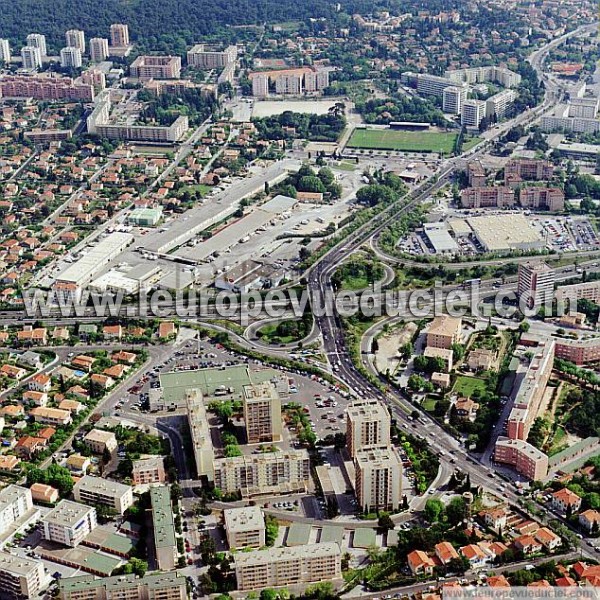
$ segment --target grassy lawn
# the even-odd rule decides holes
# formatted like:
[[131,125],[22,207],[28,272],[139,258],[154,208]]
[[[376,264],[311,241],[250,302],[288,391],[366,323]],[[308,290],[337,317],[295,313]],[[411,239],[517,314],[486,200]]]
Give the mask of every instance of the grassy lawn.
[[416,152],[434,152],[448,154],[453,152],[457,136],[457,132],[430,132],[390,130],[375,130],[355,129],[348,143],[348,147],[369,149],[411,151]]
[[469,150],[478,144],[481,140],[482,139],[478,137],[474,137],[472,138],[465,138],[465,139],[462,145],[462,151],[465,152]]
[[428,412],[432,413],[434,412],[437,401],[437,400],[428,396],[427,396],[423,402],[422,405],[423,409]]
[[204,196],[213,189],[211,186],[200,184],[195,185],[191,185],[182,187],[179,191],[179,195],[182,195],[186,190],[193,194],[198,191]]
[[567,445],[567,434],[565,430],[562,426],[558,426],[556,430],[549,450],[548,455],[551,456],[565,449]]
[[470,398],[475,391],[479,390],[484,393],[486,389],[486,382],[483,380],[475,377],[459,376],[456,380],[455,384],[453,388],[453,392],[461,396]]
[[352,172],[356,170],[357,166],[354,162],[341,161],[340,163],[331,166],[334,169]]
[[370,285],[370,284],[366,276],[359,276],[355,277],[349,276],[344,278],[342,284],[342,289],[347,290],[360,290],[365,288]]
[[261,340],[267,343],[274,343],[274,338],[276,338],[276,343],[281,343],[285,344],[290,343],[297,341],[293,336],[285,336],[281,337],[276,334],[277,324],[273,324],[271,325],[266,325],[258,330],[262,335]]

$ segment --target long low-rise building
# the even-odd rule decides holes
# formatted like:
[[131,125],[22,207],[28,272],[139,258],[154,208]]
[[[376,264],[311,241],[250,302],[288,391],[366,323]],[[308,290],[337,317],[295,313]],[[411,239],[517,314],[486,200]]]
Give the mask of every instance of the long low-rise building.
[[32,76],[6,75],[0,77],[0,97],[9,98],[33,98],[37,100],[72,101],[93,102],[94,98],[94,89],[92,85],[76,82],[68,77],[42,76],[44,75]]
[[308,485],[310,474],[310,465],[308,452],[304,449],[248,455],[219,459],[214,462],[214,485],[225,493],[233,493],[240,492],[244,497],[268,494],[278,494],[300,492],[305,491]]
[[178,552],[175,534],[174,517],[172,507],[170,491],[169,486],[156,486],[151,488],[150,492],[152,516],[152,522],[154,546],[157,564],[158,568],[166,571],[176,568]]
[[59,589],[59,600],[187,600],[186,577],[177,573],[151,573],[139,578],[132,574],[109,577],[97,579],[91,575],[84,575],[61,579]]
[[195,458],[197,475],[200,480],[204,478],[209,482],[213,482],[215,478],[215,455],[210,432],[210,429],[203,400],[202,393],[197,389],[190,389],[185,393],[188,415],[188,421],[190,429]]
[[[585,299],[591,302],[596,303],[600,302],[600,280],[594,281],[562,286],[558,287],[555,292],[555,298],[559,301],[564,301],[568,300],[575,303],[578,300]],[[571,310],[575,310],[577,306],[570,306]]]
[[288,548],[276,548],[246,553],[237,553],[234,558],[234,566],[238,590],[242,591],[261,590],[266,588],[308,584],[339,579],[341,575],[341,550],[336,542],[304,545]]
[[73,489],[74,497],[78,502],[82,502],[91,505],[103,505],[122,515],[133,503],[133,492],[131,486],[116,482],[99,477],[89,476],[85,475],[75,485]]
[[[580,339],[566,338],[555,338],[555,357],[564,360],[571,362],[579,366],[586,364],[600,361],[600,336],[594,335]],[[536,347],[543,343],[547,338],[544,336],[528,333],[521,335],[520,344],[532,347]]]
[[25,599],[38,597],[40,591],[46,582],[47,576],[42,561],[13,555],[5,552],[0,552],[0,598],[13,599]]

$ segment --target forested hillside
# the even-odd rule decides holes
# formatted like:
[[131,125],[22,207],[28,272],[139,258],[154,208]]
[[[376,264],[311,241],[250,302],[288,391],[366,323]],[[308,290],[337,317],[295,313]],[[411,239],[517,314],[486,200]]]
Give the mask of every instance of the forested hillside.
[[[299,2],[292,0],[0,0],[0,37],[9,38],[17,48],[22,44],[26,35],[31,32],[44,33],[53,49],[59,49],[64,43],[64,32],[72,27],[85,30],[89,37],[97,35],[107,38],[110,23],[123,22],[128,23],[132,40],[143,39],[149,47],[152,40],[157,47],[164,36],[179,38],[183,44],[197,41],[200,36],[209,34],[227,25],[254,24],[334,16],[337,0],[306,0]],[[380,6],[394,5],[396,1],[350,0],[340,0],[341,9],[351,14],[355,12],[368,13]],[[457,0],[431,0],[431,8],[453,5]],[[410,3],[402,2],[403,11],[410,10]],[[178,46],[169,39],[169,47]]]

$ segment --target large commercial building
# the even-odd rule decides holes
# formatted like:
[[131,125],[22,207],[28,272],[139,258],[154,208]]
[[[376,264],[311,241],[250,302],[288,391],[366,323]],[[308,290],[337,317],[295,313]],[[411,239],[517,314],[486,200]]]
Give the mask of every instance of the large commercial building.
[[9,97],[32,98],[39,100],[76,101],[91,102],[94,98],[94,89],[92,85],[77,82],[68,77],[46,76],[40,75],[34,76],[5,75],[0,77],[0,97]]
[[80,49],[76,47],[66,47],[60,50],[60,54],[61,68],[81,68],[82,64],[82,54]]
[[548,302],[552,302],[555,279],[555,274],[553,269],[543,262],[535,263],[520,263],[518,267],[518,273],[517,294],[520,301],[523,298],[528,308],[544,306]]
[[467,222],[481,248],[487,252],[510,252],[518,250],[538,250],[545,247],[545,242],[523,214],[499,214],[467,218]]
[[177,573],[151,573],[139,578],[132,574],[107,577],[98,579],[91,575],[82,575],[60,579],[58,599],[63,600],[186,600],[188,597],[185,577]]
[[347,420],[346,427],[346,439],[349,453],[352,458],[356,457],[358,451],[380,447],[388,447],[390,443],[391,416],[388,410],[382,403],[376,400],[360,400],[352,403],[348,406],[346,416]]
[[209,482],[213,482],[215,477],[215,455],[211,437],[210,430],[201,392],[197,389],[190,389],[185,393],[188,415],[188,420],[195,457],[197,477],[200,479],[205,479]]
[[82,288],[91,282],[101,269],[117,257],[134,239],[131,234],[118,232],[114,232],[102,240],[86,254],[75,263],[66,268],[63,272],[58,275],[56,279],[56,284],[63,283],[68,283],[73,284],[79,288]]
[[197,44],[190,49],[187,53],[187,61],[188,65],[201,69],[209,70],[212,69],[222,69],[236,60],[237,54],[237,47],[234,45],[229,46],[223,51],[207,50],[203,44]]
[[525,441],[517,439],[510,439],[506,437],[500,437],[497,441],[495,447],[494,459],[498,462],[512,466],[518,472],[528,478],[535,481],[544,479],[548,473],[548,456],[540,450]]
[[112,481],[99,477],[95,477],[86,475],[79,480],[73,488],[73,492],[75,500],[91,505],[103,505],[122,515],[133,503],[133,492],[131,486]]
[[312,544],[285,548],[275,548],[247,553],[237,553],[234,558],[234,566],[238,590],[242,591],[261,590],[267,588],[302,585],[338,579],[341,577],[341,551],[337,543],[333,542]]
[[78,546],[89,533],[96,528],[97,522],[96,509],[79,503],[66,500],[62,500],[58,505],[44,516],[41,518],[42,534],[44,539],[72,547]]
[[22,65],[24,69],[35,70],[39,69],[42,64],[42,58],[41,53],[39,48],[34,46],[24,46],[21,50]]
[[11,59],[11,55],[10,44],[8,39],[0,38],[0,64],[6,64],[10,63]]
[[47,50],[46,39],[43,34],[32,33],[27,36],[26,40],[27,46],[32,47],[38,48],[40,52],[41,57],[43,58],[47,56]]
[[152,515],[153,536],[157,565],[160,570],[171,570],[176,567],[178,551],[175,535],[174,517],[172,509],[170,490],[168,486],[157,486],[151,488],[150,492]]
[[111,46],[117,48],[121,48],[128,47],[130,44],[129,36],[128,25],[124,24],[112,24],[110,27],[110,34]]
[[0,598],[9,600],[14,600],[34,598],[38,597],[41,589],[45,582],[46,577],[44,567],[42,561],[23,557],[10,554],[6,552],[0,552]]
[[396,449],[392,446],[385,448],[374,448],[366,450],[359,450],[356,454],[354,461],[355,465],[355,490],[359,506],[367,512],[381,510],[395,510],[400,506],[402,499],[402,461]]
[[268,381],[264,383],[247,385],[243,389],[243,408],[247,440],[249,444],[280,441],[282,437],[281,401],[274,385]]
[[28,488],[15,485],[10,485],[0,490],[0,535],[4,534],[17,521],[26,515],[28,511],[33,508],[33,502],[31,492]]
[[90,57],[92,62],[103,62],[108,58],[109,54],[109,43],[107,38],[92,38],[90,41]]
[[260,548],[265,545],[265,520],[261,509],[257,506],[249,506],[227,509],[223,510],[224,518],[224,523],[229,549]]
[[477,67],[454,70],[446,70],[445,77],[455,83],[464,83],[471,84],[489,82],[493,82],[507,88],[516,87],[521,83],[521,75],[508,69],[494,66],[488,66],[484,67]]
[[461,207],[467,209],[496,207],[501,208],[514,206],[515,202],[515,193],[512,188],[505,186],[496,186],[494,187],[473,187],[467,188],[461,191]]
[[78,48],[83,55],[86,50],[85,34],[84,31],[72,29],[65,32],[66,47],[71,47]]
[[179,79],[181,72],[181,58],[177,56],[138,56],[130,66],[130,72],[131,76],[144,80],[153,79]]
[[451,349],[453,344],[460,343],[461,335],[462,319],[448,316],[438,316],[433,319],[427,331],[427,338],[426,343],[427,347]]
[[310,475],[310,469],[308,452],[304,449],[246,455],[237,457],[217,459],[214,463],[214,484],[225,493],[232,493],[239,492],[245,497],[267,494],[278,494],[300,492],[306,491]]

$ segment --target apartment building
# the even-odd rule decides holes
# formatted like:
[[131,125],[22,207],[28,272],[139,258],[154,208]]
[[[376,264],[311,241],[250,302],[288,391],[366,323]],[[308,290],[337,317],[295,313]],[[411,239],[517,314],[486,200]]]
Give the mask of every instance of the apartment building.
[[543,340],[535,347],[533,356],[525,367],[521,367],[517,372],[515,383],[511,392],[513,399],[513,405],[507,421],[507,434],[510,439],[527,440],[530,429],[536,417],[545,410],[543,403],[546,387],[552,371],[555,353],[555,342],[551,339]]
[[76,47],[66,47],[60,50],[60,57],[61,67],[66,68],[81,68],[82,64],[82,54],[80,49]]
[[593,97],[589,98],[571,98],[568,105],[569,109],[568,116],[576,118],[595,119],[599,110],[600,99],[597,97]]
[[448,70],[444,73],[446,78],[456,83],[464,83],[471,84],[489,82],[493,82],[508,88],[513,87],[517,87],[521,81],[521,75],[508,69],[494,66],[488,66],[484,67],[477,67],[454,70]]
[[79,480],[75,485],[73,489],[74,497],[76,501],[92,505],[102,505],[114,510],[121,515],[134,503],[132,487],[130,486],[115,482],[99,477],[95,477],[86,475]]
[[281,401],[274,385],[270,381],[258,384],[243,386],[243,409],[247,440],[249,444],[280,441],[282,437]]
[[223,510],[224,519],[224,523],[229,549],[260,548],[265,545],[265,520],[261,509],[257,506],[249,506]]
[[13,555],[6,552],[0,551],[0,598],[7,599],[26,599],[38,597],[41,589],[45,583],[46,575],[42,561]]
[[130,66],[130,72],[131,76],[142,80],[157,79],[179,79],[181,74],[181,58],[178,56],[138,56]]
[[455,115],[461,115],[464,103],[467,99],[468,89],[465,85],[461,87],[452,85],[443,89],[442,98],[442,107],[444,112]]
[[433,96],[442,97],[444,91],[447,87],[455,85],[452,81],[445,78],[428,74],[416,74],[416,83],[417,91],[420,95],[427,96]]
[[187,61],[188,65],[201,69],[207,70],[216,69],[222,69],[231,63],[235,62],[237,55],[237,48],[234,44],[221,51],[217,51],[208,49],[202,44],[197,44],[187,51]]
[[556,343],[556,357],[571,362],[579,366],[600,361],[600,337],[593,337],[586,339],[558,339]]
[[[41,53],[39,48],[34,46],[24,46],[21,50],[22,65],[24,69],[35,70],[39,69],[42,65],[42,58]],[[8,94],[3,93],[4,97]]]
[[0,535],[4,534],[17,521],[26,515],[33,507],[33,502],[31,492],[28,488],[16,485],[9,485],[0,491]]
[[479,187],[485,187],[487,179],[482,163],[478,160],[468,162],[467,171],[468,183],[470,187],[478,188]]
[[543,262],[535,263],[520,263],[518,269],[517,295],[520,302],[524,302],[529,309],[537,308],[552,300],[555,281],[555,274],[553,269]]
[[242,496],[246,497],[265,494],[279,494],[305,491],[309,481],[310,472],[308,452],[304,449],[300,449],[219,459],[214,461],[214,484],[225,493],[241,492]]
[[112,24],[110,27],[110,34],[111,46],[117,48],[121,48],[128,47],[130,44],[129,36],[128,25],[124,24]]
[[213,482],[215,478],[215,455],[211,437],[210,430],[203,401],[202,394],[199,389],[193,389],[186,392],[186,401],[188,420],[191,436],[196,467],[197,477],[208,481]]
[[517,94],[513,89],[508,89],[500,92],[491,97],[486,100],[486,117],[490,118],[494,117],[500,119],[504,117],[509,109],[517,98]]
[[5,64],[10,63],[11,59],[11,53],[9,40],[7,39],[0,38],[0,63]]
[[59,600],[184,600],[188,598],[186,586],[186,577],[177,573],[148,573],[139,579],[133,574],[113,576],[98,579],[91,575],[81,575],[60,580],[58,596]]
[[515,202],[515,193],[512,188],[505,186],[496,186],[494,187],[475,187],[467,188],[461,191],[461,206],[466,209],[496,207],[501,208],[514,206]]
[[26,38],[26,45],[30,47],[34,47],[39,49],[41,57],[44,58],[47,56],[47,50],[46,39],[43,34],[31,33]]
[[349,453],[352,458],[356,457],[358,451],[371,448],[386,447],[390,446],[390,437],[391,419],[389,411],[382,403],[376,400],[361,400],[350,403],[346,413],[346,440]]
[[552,179],[554,174],[554,166],[548,160],[530,159],[512,159],[507,162],[504,170],[505,178],[505,182],[516,177],[522,180],[531,181],[542,181]]
[[495,461],[512,466],[517,472],[534,481],[543,480],[548,474],[548,456],[540,450],[523,440],[519,439],[510,439],[506,437],[499,437],[495,445],[494,458]]
[[283,74],[275,79],[275,90],[277,94],[284,95],[300,95],[303,91],[303,79],[302,75],[290,74]]
[[554,187],[543,187],[534,186],[521,188],[519,199],[522,207],[542,210],[555,211],[560,211],[564,210],[565,198],[564,192],[560,188]]
[[92,85],[74,82],[70,77],[38,76],[0,75],[0,96],[11,97],[32,98],[36,100],[75,101],[91,102],[94,98],[94,90]]
[[580,133],[595,133],[600,131],[600,119],[570,116],[570,105],[563,104],[556,107],[551,115],[542,115],[540,125],[543,132],[562,131]]
[[185,133],[189,128],[189,118],[186,116],[180,116],[169,126],[120,125],[118,124],[97,124],[95,128],[95,133],[102,138],[133,141],[144,141],[160,143],[171,143],[180,140]]
[[96,509],[79,503],[66,500],[62,500],[55,508],[43,516],[40,522],[42,531],[43,538],[70,547],[77,547],[82,541],[97,525]]
[[166,479],[166,475],[164,467],[164,459],[161,455],[156,457],[150,457],[133,461],[132,476],[133,483],[136,485],[146,485],[156,483],[165,483]]
[[252,96],[260,98],[269,96],[269,79],[268,75],[256,74],[252,79]]
[[394,510],[400,506],[402,499],[402,462],[397,450],[393,447],[375,448],[365,450],[359,450],[356,454],[354,461],[355,465],[355,489],[359,505],[367,512],[374,510]]
[[486,112],[486,104],[484,100],[468,99],[462,103],[461,116],[461,125],[468,128],[478,129],[480,126]]
[[151,501],[153,536],[157,565],[160,570],[173,570],[176,566],[178,553],[175,535],[174,518],[171,501],[170,490],[168,486],[157,486],[151,488],[150,493]]
[[105,451],[112,452],[118,448],[118,440],[113,432],[93,428],[86,434],[82,441],[94,454],[103,454]]
[[261,590],[266,588],[303,585],[325,581],[335,580],[341,578],[341,550],[336,542],[312,544],[293,547],[274,548],[247,553],[237,553],[234,557],[234,567],[237,583],[237,590],[242,591]]
[[313,71],[306,73],[304,79],[304,83],[305,91],[309,93],[319,91],[325,88],[329,87],[329,72],[325,70],[321,70],[317,71]]
[[78,48],[83,55],[86,50],[85,34],[84,31],[72,29],[65,32],[66,47]]
[[40,407],[36,407],[29,412],[29,416],[32,416],[36,422],[52,425],[66,426],[72,422],[71,415],[69,411],[54,408]]
[[90,41],[90,57],[92,62],[103,62],[108,58],[109,54],[109,42],[107,38],[92,38]]
[[[568,285],[561,285],[556,289],[555,294],[557,301],[564,301],[568,300],[572,303],[576,303],[577,300],[584,299],[594,303],[600,303],[600,280],[597,281],[593,281]],[[571,304],[570,308],[573,310],[576,308],[576,304]]]
[[433,319],[427,331],[426,346],[429,347],[451,349],[453,344],[460,342],[461,338],[462,319],[448,316],[438,316]]

